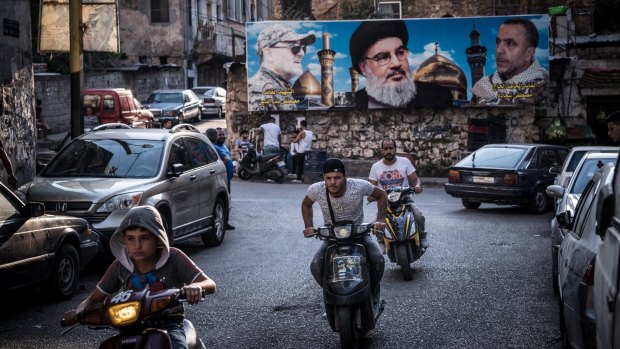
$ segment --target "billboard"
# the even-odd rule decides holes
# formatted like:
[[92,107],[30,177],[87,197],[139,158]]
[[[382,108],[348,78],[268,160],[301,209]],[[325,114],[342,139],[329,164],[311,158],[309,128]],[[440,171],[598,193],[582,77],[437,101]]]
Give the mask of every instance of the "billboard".
[[404,108],[443,108],[473,105],[494,105],[533,104],[544,107],[548,96],[549,64],[549,15],[388,20],[324,21],[283,21],[251,22],[246,24],[248,88],[248,111],[315,110],[354,108],[361,110]]

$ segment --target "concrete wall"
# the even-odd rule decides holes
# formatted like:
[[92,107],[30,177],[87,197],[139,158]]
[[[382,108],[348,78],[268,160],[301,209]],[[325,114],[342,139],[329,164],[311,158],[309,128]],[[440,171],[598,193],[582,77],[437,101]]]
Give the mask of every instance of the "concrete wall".
[[[533,107],[495,108],[468,108],[422,109],[410,111],[393,109],[388,112],[378,110],[365,113],[355,110],[337,111],[276,112],[283,135],[282,143],[287,145],[300,117],[305,118],[315,135],[312,149],[326,151],[329,157],[338,157],[348,160],[355,160],[362,172],[368,170],[370,162],[381,159],[380,141],[387,136],[397,139],[397,151],[411,154],[418,158],[417,166],[421,176],[446,176],[448,167],[460,159],[468,150],[468,119],[486,119],[502,117],[506,120],[506,143],[528,143],[540,141],[540,129],[536,126]],[[229,109],[226,115],[228,128],[231,133],[228,139],[231,147],[241,129],[249,129],[270,121],[271,113],[247,113],[246,71],[244,65],[236,64],[231,67],[228,79],[227,96]],[[353,176],[356,172],[356,168],[352,167],[350,171]]]
[[[123,87],[131,90],[139,101],[143,101],[147,99],[151,91],[159,89],[170,89],[183,88],[183,72],[179,69],[172,70],[161,70],[126,72],[112,72],[106,73],[84,72],[84,89],[93,88],[114,88]],[[35,95],[42,100],[42,106],[45,123],[52,129],[52,133],[70,131],[70,75],[36,75],[34,79]]]
[[[35,174],[34,152],[36,137],[34,133],[35,123],[31,45],[30,16],[30,2],[21,0],[2,1],[2,16],[4,20],[9,20],[11,24],[16,24],[16,31],[0,33],[0,139],[10,159],[16,176],[18,180],[18,186],[32,179]],[[7,173],[4,167],[0,163],[0,182],[7,184]]]

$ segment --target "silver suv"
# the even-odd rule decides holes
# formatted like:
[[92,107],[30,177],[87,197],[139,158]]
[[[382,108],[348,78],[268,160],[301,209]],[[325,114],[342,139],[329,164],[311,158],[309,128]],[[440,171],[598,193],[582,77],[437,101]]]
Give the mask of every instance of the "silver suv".
[[109,248],[108,240],[131,207],[138,205],[153,205],[160,212],[172,243],[188,239],[200,235],[205,245],[214,246],[220,245],[224,238],[230,204],[225,166],[207,137],[191,125],[181,124],[169,129],[110,129],[96,130],[76,138],[59,152],[34,180],[19,189],[29,202],[44,202],[46,212],[80,217],[88,220],[100,235],[102,246]]

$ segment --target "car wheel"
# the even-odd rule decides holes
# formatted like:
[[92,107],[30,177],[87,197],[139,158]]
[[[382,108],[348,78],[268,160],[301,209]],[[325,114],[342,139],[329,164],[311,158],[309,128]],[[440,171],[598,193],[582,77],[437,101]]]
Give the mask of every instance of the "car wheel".
[[202,234],[201,238],[205,246],[209,247],[218,246],[222,243],[225,235],[226,217],[226,210],[223,203],[221,199],[217,199],[213,210],[213,214],[211,227],[211,231]]
[[79,270],[80,272],[79,258],[78,254],[74,246],[67,244],[63,244],[57,252],[52,270],[49,278],[44,286],[45,291],[53,300],[64,300],[69,298],[73,295],[77,288],[79,280]]
[[468,200],[469,199],[462,198],[462,202],[463,206],[467,209],[477,209],[480,207],[481,203]]
[[546,194],[543,188],[537,188],[531,198],[528,208],[531,213],[540,214],[546,212],[549,206],[549,198]]

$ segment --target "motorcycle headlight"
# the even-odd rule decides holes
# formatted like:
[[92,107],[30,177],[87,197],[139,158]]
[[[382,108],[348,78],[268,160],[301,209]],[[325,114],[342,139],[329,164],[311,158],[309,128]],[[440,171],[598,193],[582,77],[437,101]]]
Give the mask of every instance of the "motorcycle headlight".
[[107,213],[112,212],[116,210],[127,210],[139,204],[142,196],[142,192],[135,192],[133,193],[128,193],[115,196],[106,201],[97,211],[99,213]]
[[351,226],[336,226],[333,228],[335,236],[340,239],[349,237],[351,233]]
[[140,304],[137,300],[133,302],[130,302],[116,305],[108,308],[108,314],[112,325],[117,326],[124,326],[132,324],[138,319],[140,308]]
[[391,191],[388,195],[388,201],[393,203],[398,201],[400,197],[400,191]]

